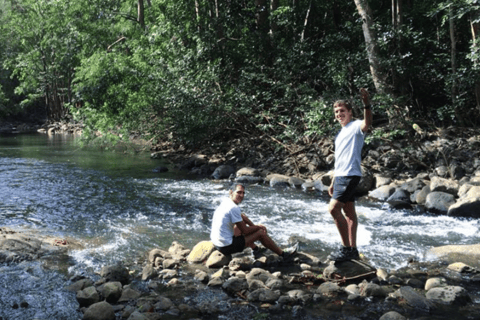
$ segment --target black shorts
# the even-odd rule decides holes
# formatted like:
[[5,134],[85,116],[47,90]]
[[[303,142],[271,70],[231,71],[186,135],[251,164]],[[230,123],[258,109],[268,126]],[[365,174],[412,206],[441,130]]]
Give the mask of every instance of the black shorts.
[[343,203],[350,202],[355,202],[355,192],[361,178],[360,176],[341,176],[339,177],[335,177],[333,188],[333,194],[332,198]]
[[223,247],[217,247],[217,250],[221,252],[222,254],[226,255],[230,255],[234,253],[241,252],[245,249],[245,238],[242,234],[241,236],[233,237],[232,245],[231,243],[230,245]]

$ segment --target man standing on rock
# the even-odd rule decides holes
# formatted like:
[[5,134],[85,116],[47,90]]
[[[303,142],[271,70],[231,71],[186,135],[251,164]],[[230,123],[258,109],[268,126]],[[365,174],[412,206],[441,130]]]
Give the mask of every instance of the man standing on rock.
[[349,102],[342,100],[334,102],[334,111],[335,119],[341,124],[342,128],[337,135],[335,139],[335,169],[331,184],[328,190],[329,195],[332,197],[328,209],[334,220],[341,237],[342,245],[338,251],[330,254],[327,259],[338,262],[355,259],[359,259],[359,253],[356,247],[357,227],[358,225],[354,202],[355,190],[361,179],[361,152],[364,142],[364,136],[372,122],[372,116],[369,95],[366,89],[360,89],[361,96],[364,107],[364,111],[363,120],[353,120],[352,108]]
[[285,251],[279,248],[272,239],[268,236],[267,231],[265,226],[255,225],[250,221],[246,215],[242,214],[238,206],[243,200],[245,193],[245,186],[236,182],[229,191],[230,197],[224,200],[214,212],[210,237],[217,250],[226,255],[230,255],[234,253],[241,252],[247,247],[251,247],[255,254],[260,249],[256,246],[255,241],[259,241],[267,248],[286,259],[290,259],[296,252],[296,248],[290,252]]

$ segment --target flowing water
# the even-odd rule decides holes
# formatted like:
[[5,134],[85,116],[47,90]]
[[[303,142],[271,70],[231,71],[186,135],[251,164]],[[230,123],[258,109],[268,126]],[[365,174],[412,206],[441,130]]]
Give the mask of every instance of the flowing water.
[[[98,270],[103,266],[121,261],[141,265],[146,252],[155,247],[167,249],[174,240],[190,248],[199,241],[208,239],[211,219],[214,209],[227,194],[228,183],[196,178],[171,170],[167,173],[154,173],[153,169],[166,163],[150,158],[148,153],[132,154],[79,148],[73,136],[65,135],[52,136],[32,134],[28,135],[0,135],[0,226],[28,230],[61,238],[75,239],[84,245],[84,249],[73,251],[67,258],[56,261],[54,267],[48,268],[38,262],[25,262],[19,265],[0,265],[0,316],[9,319],[78,319],[82,316],[77,310],[75,295],[65,291],[62,283],[71,276],[87,270]],[[411,256],[422,261],[430,258],[426,253],[430,247],[452,244],[472,244],[480,242],[479,220],[453,218],[414,211],[391,210],[381,204],[359,201],[356,206],[359,219],[358,246],[373,265],[389,270],[405,266]],[[317,256],[323,260],[339,243],[338,232],[327,210],[328,198],[321,193],[290,189],[273,189],[267,186],[248,186],[241,207],[253,222],[266,225],[273,239],[283,246],[288,246],[293,241],[300,240],[301,250]]]

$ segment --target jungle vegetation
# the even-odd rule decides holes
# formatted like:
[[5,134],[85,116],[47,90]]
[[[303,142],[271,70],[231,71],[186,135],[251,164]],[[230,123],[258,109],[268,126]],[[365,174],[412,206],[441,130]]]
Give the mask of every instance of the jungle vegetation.
[[153,140],[172,139],[190,145],[222,140],[241,134],[265,134],[282,143],[290,143],[309,135],[330,135],[333,129],[332,102],[338,99],[350,99],[360,112],[359,88],[366,87],[372,93],[376,123],[388,123],[389,130],[408,131],[413,127],[478,127],[480,120],[480,4],[480,0],[423,1],[397,0],[117,0],[0,0],[0,119],[24,112],[41,111],[47,121],[70,119],[85,122],[87,137],[96,131],[126,136],[134,132]]

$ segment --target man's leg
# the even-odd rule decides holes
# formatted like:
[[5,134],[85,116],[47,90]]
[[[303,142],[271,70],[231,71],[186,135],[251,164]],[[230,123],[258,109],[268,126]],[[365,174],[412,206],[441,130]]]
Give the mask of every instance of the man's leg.
[[279,248],[271,238],[267,235],[266,230],[262,229],[260,229],[255,232],[251,234],[245,236],[245,246],[248,247],[254,248],[255,246],[254,242],[259,241],[267,248],[279,255],[282,255],[283,251],[283,250]]
[[338,230],[341,237],[341,240],[344,247],[350,247],[349,230],[349,226],[346,219],[342,213],[342,207],[344,210],[345,204],[335,199],[331,199],[328,209],[333,218]]
[[357,231],[358,223],[354,202],[348,202],[344,204],[343,211],[345,214],[345,218],[348,229],[348,235],[349,241],[347,246],[355,248],[356,246]]

